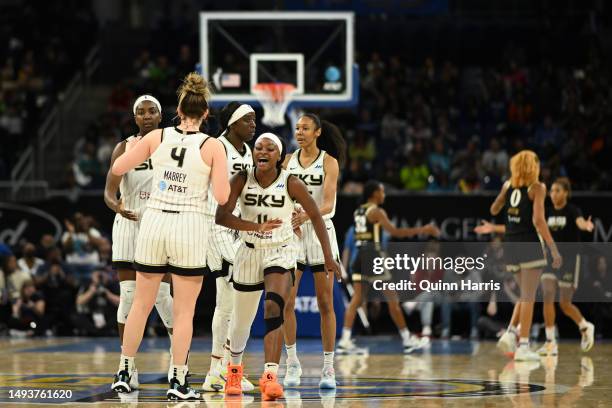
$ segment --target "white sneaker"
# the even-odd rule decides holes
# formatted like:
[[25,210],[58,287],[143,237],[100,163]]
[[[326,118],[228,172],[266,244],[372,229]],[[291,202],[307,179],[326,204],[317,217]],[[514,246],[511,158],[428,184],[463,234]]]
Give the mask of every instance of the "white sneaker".
[[119,393],[129,393],[139,388],[138,373],[137,369],[134,369],[131,373],[126,370],[121,370],[115,375],[114,380],[111,386],[111,389]]
[[288,361],[285,376],[282,384],[286,387],[296,387],[300,385],[301,381],[302,370],[299,361]]
[[333,367],[328,367],[322,369],[321,379],[319,383],[319,388],[324,389],[336,389],[337,385],[335,377],[335,372]]
[[205,382],[203,383],[202,390],[206,392],[223,392],[225,385],[225,380],[215,369],[206,375]]
[[581,342],[581,348],[583,352],[587,352],[593,347],[594,343],[594,328],[595,328],[593,324],[589,322],[585,323],[587,324],[586,328],[581,330],[582,337]]
[[514,361],[526,362],[535,361],[540,362],[540,355],[534,351],[530,350],[528,346],[519,346],[516,350],[514,356]]
[[369,354],[369,350],[367,348],[363,348],[357,347],[354,343],[352,339],[343,340],[341,339],[337,344],[336,353],[342,355],[342,354],[361,355],[365,355]]
[[410,335],[410,336],[407,340],[402,342],[403,346],[404,352],[406,354],[412,353],[411,352],[419,350],[425,347],[426,341],[414,335]]
[[558,354],[558,346],[556,342],[550,341],[546,341],[542,347],[537,350],[537,353],[541,356],[557,356]]
[[516,352],[516,344],[517,338],[515,333],[508,331],[506,331],[499,339],[497,343],[497,348],[504,353],[511,353]]

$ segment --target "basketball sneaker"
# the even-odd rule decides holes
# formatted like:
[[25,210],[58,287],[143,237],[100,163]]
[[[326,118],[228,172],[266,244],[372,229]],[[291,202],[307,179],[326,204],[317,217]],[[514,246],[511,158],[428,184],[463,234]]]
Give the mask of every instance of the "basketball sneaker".
[[225,395],[242,395],[242,389],[241,385],[243,373],[243,369],[241,365],[228,365],[227,370],[227,375],[225,385]]
[[538,348],[537,353],[541,356],[557,356],[558,354],[558,346],[556,342],[552,341],[546,341],[543,346],[539,349]]
[[339,354],[365,355],[369,353],[368,348],[363,348],[357,347],[354,343],[352,339],[341,340],[342,339],[338,342],[336,351],[338,355]]
[[335,371],[333,367],[327,367],[323,369],[319,385],[319,389],[336,389],[337,385],[335,377]]
[[203,382],[202,390],[206,392],[222,392],[225,387],[225,380],[217,370],[213,368],[206,376],[204,384]]
[[593,347],[594,343],[594,330],[595,328],[593,324],[587,321],[585,328],[581,330],[582,337],[581,342],[581,348],[583,352],[587,352]]
[[426,346],[427,342],[427,340],[418,337],[414,335],[410,335],[410,337],[405,341],[403,341],[403,349],[405,354],[408,354],[418,350],[422,349]]
[[540,355],[532,350],[526,345],[520,345],[516,350],[514,356],[514,360],[520,362],[540,361]]
[[114,380],[111,386],[111,389],[119,393],[129,393],[135,390],[139,387],[138,374],[137,368],[130,372],[127,370],[121,370],[115,375]]
[[263,401],[273,401],[279,398],[283,397],[283,387],[278,383],[276,375],[270,372],[264,372],[261,377],[259,381],[260,390],[261,392]]
[[190,385],[187,379],[188,375],[187,373],[183,384],[175,377],[172,378],[169,383],[169,388],[167,392],[167,398],[171,400],[193,400],[200,399],[200,393],[196,392]]
[[504,353],[514,353],[516,350],[517,337],[516,334],[510,331],[506,331],[499,339],[497,343],[497,348]]
[[[254,391],[255,387],[247,378],[243,371],[242,375],[241,386],[243,392],[249,392]],[[223,366],[220,372],[221,378],[225,380],[227,378],[228,374],[228,366]]]
[[299,361],[287,361],[287,367],[285,375],[283,382],[284,387],[296,387],[300,385],[301,381],[302,369]]

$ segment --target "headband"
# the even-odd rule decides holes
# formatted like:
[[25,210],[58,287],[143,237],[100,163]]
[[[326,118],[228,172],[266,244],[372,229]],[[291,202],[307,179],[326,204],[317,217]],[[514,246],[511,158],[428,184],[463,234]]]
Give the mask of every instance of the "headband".
[[269,133],[264,133],[259,136],[256,141],[255,144],[259,143],[262,139],[268,139],[274,142],[279,149],[279,150],[281,154],[283,153],[283,149],[281,140],[275,134],[271,133],[267,132]]
[[133,111],[134,115],[136,115],[136,111],[139,104],[144,101],[150,101],[154,103],[158,109],[160,113],[160,115],[162,111],[160,102],[154,97],[150,95],[142,95],[135,101],[133,107]]
[[237,108],[231,116],[228,122],[228,127],[241,118],[246,115],[250,113],[254,113],[255,112],[253,108],[249,105],[247,104],[242,104]]

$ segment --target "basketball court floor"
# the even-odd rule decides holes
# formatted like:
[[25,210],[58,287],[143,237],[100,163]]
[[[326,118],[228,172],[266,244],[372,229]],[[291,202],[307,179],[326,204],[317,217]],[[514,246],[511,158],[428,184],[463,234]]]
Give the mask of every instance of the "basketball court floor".
[[[428,352],[409,355],[402,355],[399,337],[368,337],[357,340],[359,344],[369,348],[369,356],[337,356],[336,369],[339,386],[336,391],[322,391],[317,387],[322,357],[320,340],[301,340],[298,345],[304,372],[302,386],[285,391],[285,398],[273,403],[261,403],[259,391],[226,402],[221,394],[203,394],[203,401],[184,403],[169,402],[165,398],[169,340],[165,338],[145,339],[137,357],[141,387],[138,394],[123,395],[123,400],[110,390],[110,383],[118,361],[118,340],[105,338],[27,339],[0,339],[0,407],[31,407],[58,404],[88,407],[187,407],[198,406],[237,407],[260,406],[297,408],[304,407],[440,407],[554,407],[560,406],[603,407],[612,406],[612,343],[598,343],[589,354],[581,354],[578,342],[561,343],[559,358],[545,358],[539,363],[516,363],[497,352],[493,342],[435,341]],[[209,363],[210,339],[195,339],[190,357],[191,382],[200,388]],[[255,382],[263,365],[262,340],[253,338],[249,344],[245,361],[245,370]]]

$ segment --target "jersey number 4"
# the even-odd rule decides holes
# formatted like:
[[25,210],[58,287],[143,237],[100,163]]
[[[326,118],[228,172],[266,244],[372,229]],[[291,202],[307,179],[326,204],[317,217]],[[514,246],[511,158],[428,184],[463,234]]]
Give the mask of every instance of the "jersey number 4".
[[177,166],[182,168],[186,152],[186,148],[184,147],[180,148],[180,152],[179,152],[177,147],[176,147],[171,150],[171,158],[177,161]]

